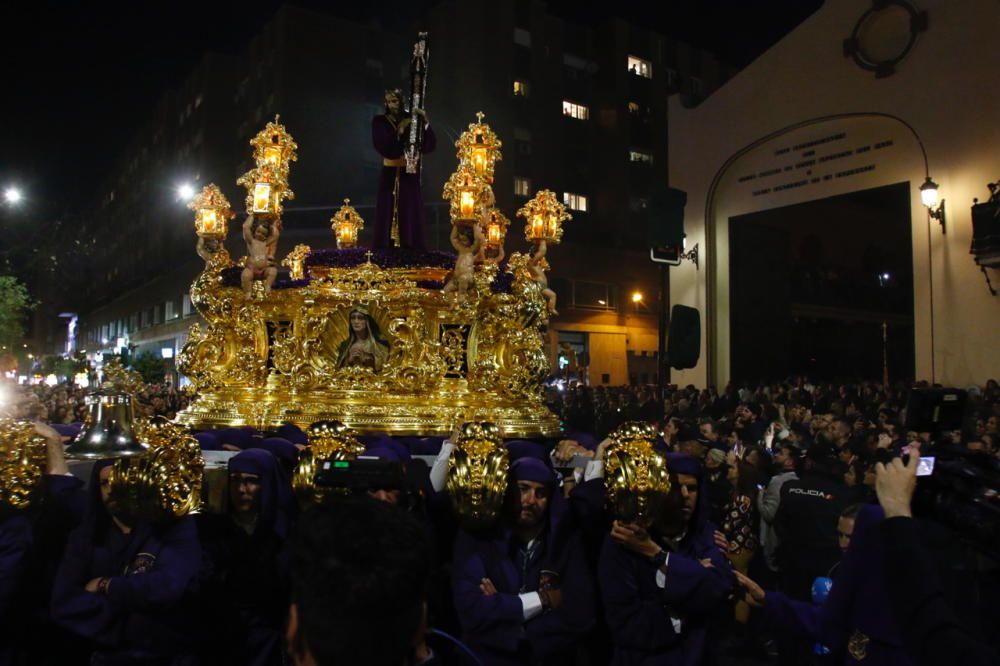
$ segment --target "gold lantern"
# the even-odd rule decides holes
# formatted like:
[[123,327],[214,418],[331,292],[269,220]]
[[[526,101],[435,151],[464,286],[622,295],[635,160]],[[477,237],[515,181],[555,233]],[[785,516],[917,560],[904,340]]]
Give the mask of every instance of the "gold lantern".
[[188,208],[195,211],[195,229],[198,236],[207,239],[223,240],[227,234],[227,222],[235,216],[227,199],[215,184],[208,184],[203,189],[192,201],[188,203]]
[[477,116],[477,122],[470,124],[456,142],[457,154],[460,163],[469,165],[478,178],[488,184],[493,183],[495,163],[502,158],[501,149],[502,143],[489,125],[483,122],[484,114],[478,111]]
[[282,266],[289,268],[291,280],[299,280],[305,278],[305,261],[311,250],[310,245],[299,244],[288,254],[282,262]]
[[486,246],[488,250],[496,250],[503,246],[510,221],[499,209],[491,208],[483,216],[481,224]]
[[350,200],[345,198],[344,203],[338,211],[331,219],[331,228],[334,232],[338,249],[355,248],[357,245],[359,231],[363,228],[364,221],[357,212],[350,204]]
[[450,215],[453,223],[468,224],[472,223],[479,217],[478,212],[481,208],[482,201],[488,187],[482,179],[477,176],[472,166],[468,163],[463,163],[451,176],[444,187],[443,198],[450,202]]
[[250,141],[256,166],[238,179],[237,184],[247,187],[246,209],[248,214],[280,216],[282,209],[282,200],[295,198],[288,184],[289,162],[297,160],[297,146],[291,136],[279,122],[280,116],[276,115],[274,121],[270,122]]
[[541,190],[517,212],[517,216],[524,217],[526,221],[525,236],[529,242],[545,241],[551,244],[560,243],[563,233],[562,224],[572,218],[564,204],[560,202],[551,190]]

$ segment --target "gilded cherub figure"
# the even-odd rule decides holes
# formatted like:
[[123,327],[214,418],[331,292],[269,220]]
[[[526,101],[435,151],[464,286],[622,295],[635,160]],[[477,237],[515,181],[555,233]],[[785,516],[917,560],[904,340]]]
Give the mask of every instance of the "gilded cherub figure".
[[460,297],[464,299],[468,292],[469,287],[474,285],[474,266],[483,244],[483,236],[478,224],[468,226],[454,225],[450,237],[451,242],[458,255],[456,259],[455,267],[443,289],[443,293],[448,294],[457,291]]
[[269,294],[277,275],[277,269],[274,264],[273,253],[278,241],[279,233],[278,225],[269,220],[256,218],[250,214],[243,225],[243,236],[247,246],[248,255],[244,269],[241,276],[241,284],[247,298],[251,297],[252,282],[256,280],[264,280],[265,294]]
[[205,261],[206,270],[221,263],[228,264],[229,260],[229,255],[225,248],[222,240],[215,238],[209,238],[199,237],[196,247],[196,254]]
[[545,258],[547,250],[547,245],[545,240],[539,240],[534,246],[530,254],[530,258],[527,264],[527,269],[531,279],[538,283],[542,287],[541,292],[546,301],[549,315],[558,315],[556,308],[557,295],[548,285],[547,278],[545,272],[549,266]]

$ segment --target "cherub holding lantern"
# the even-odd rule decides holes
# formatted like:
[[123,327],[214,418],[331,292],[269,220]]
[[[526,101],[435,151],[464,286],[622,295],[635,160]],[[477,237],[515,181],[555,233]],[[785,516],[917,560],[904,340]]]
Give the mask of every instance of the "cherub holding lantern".
[[455,224],[452,229],[450,237],[451,242],[458,255],[456,259],[455,267],[443,289],[443,294],[449,294],[457,291],[462,300],[466,297],[470,286],[474,285],[474,268],[476,260],[480,255],[483,244],[483,236],[478,224],[462,225]]
[[269,294],[277,275],[277,269],[272,255],[280,234],[280,229],[276,223],[266,218],[256,218],[251,213],[243,224],[243,236],[247,246],[248,255],[246,259],[245,267],[241,275],[241,285],[248,300],[252,295],[252,283],[257,280],[264,280],[265,294]]
[[558,315],[556,308],[557,295],[548,285],[546,271],[549,267],[548,263],[545,259],[547,248],[546,240],[542,239],[534,243],[529,255],[529,259],[527,263],[527,271],[532,280],[541,285],[541,293],[547,304],[547,310],[550,315]]

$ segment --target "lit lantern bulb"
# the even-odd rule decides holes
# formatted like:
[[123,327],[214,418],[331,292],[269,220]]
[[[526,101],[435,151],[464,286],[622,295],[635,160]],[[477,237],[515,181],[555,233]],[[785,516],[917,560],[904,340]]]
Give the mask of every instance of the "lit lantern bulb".
[[254,185],[253,204],[253,213],[266,213],[270,212],[271,184],[264,182],[259,182]]
[[466,190],[461,192],[460,205],[460,212],[463,219],[470,219],[474,217],[475,200],[473,192]]
[[535,238],[540,238],[544,235],[545,227],[544,217],[539,213],[532,216],[532,236]]
[[481,177],[485,174],[487,159],[486,148],[475,148],[472,155],[472,163],[477,175]]
[[356,242],[355,228],[348,224],[341,224],[337,230],[337,237],[338,247],[343,248],[350,248],[355,246]]
[[201,225],[203,233],[214,233],[217,231],[218,223],[218,217],[217,212],[213,209],[201,209],[200,213],[201,221]]
[[273,165],[278,165],[281,157],[281,149],[277,146],[270,146],[264,149],[264,162]]
[[492,223],[488,225],[487,232],[487,242],[492,245],[497,245],[501,243],[502,237],[500,225],[496,223]]

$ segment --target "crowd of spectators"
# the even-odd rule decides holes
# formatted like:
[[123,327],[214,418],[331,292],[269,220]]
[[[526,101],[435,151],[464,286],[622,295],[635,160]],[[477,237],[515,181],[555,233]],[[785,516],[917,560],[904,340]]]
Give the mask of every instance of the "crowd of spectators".
[[[754,447],[789,440],[804,450],[828,427],[837,433],[837,439],[850,442],[857,463],[863,462],[879,448],[920,438],[920,433],[904,430],[906,401],[912,387],[927,387],[926,383],[911,385],[900,383],[886,387],[873,382],[839,383],[810,382],[806,377],[796,377],[784,382],[754,385],[728,385],[721,393],[713,387],[700,390],[693,386],[667,388],[661,407],[656,399],[656,386],[589,386],[574,383],[564,390],[550,389],[546,397],[550,409],[560,415],[566,430],[591,433],[601,440],[626,421],[657,421],[662,424],[669,442],[677,441],[682,430],[710,433],[712,441],[725,440],[733,447]],[[965,421],[960,429],[939,434],[957,446],[999,455],[1000,387],[995,380],[990,379],[982,386],[969,386]]]
[[[297,463],[310,446],[306,433],[289,423],[271,433],[239,428],[194,433],[203,450],[231,450],[222,511],[157,521],[130,512],[126,497],[112,493],[110,460],[94,464],[87,487],[68,473],[59,432],[39,424],[48,441],[48,471],[41,488],[47,499],[31,512],[0,513],[0,663],[173,664],[584,664],[708,664],[768,663],[995,664],[988,643],[999,635],[989,605],[1000,580],[985,556],[976,561],[975,594],[956,600],[910,509],[921,448],[946,447],[996,468],[1000,390],[994,380],[970,392],[967,421],[956,431],[936,433],[906,430],[907,387],[816,384],[798,379],[761,387],[728,387],[722,392],[673,387],[661,404],[650,387],[574,387],[548,397],[566,423],[561,440],[506,440],[509,463],[505,500],[496,521],[465,520],[447,483],[455,444],[448,438],[361,436],[374,467],[345,485],[352,493],[327,492],[324,501],[291,485]],[[653,444],[670,471],[670,493],[626,516],[605,485],[606,435],[627,420],[657,422],[662,434]],[[163,396],[159,388],[146,392],[147,399]]]
[[[27,418],[57,425],[82,424],[87,418],[90,410],[85,398],[93,391],[71,382],[64,382],[54,385],[43,384],[17,385],[13,383],[2,383],[6,406],[0,408],[17,418]],[[135,397],[136,416],[144,417],[161,416],[171,419],[191,401],[190,395],[166,383],[144,384],[142,389]]]

